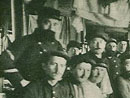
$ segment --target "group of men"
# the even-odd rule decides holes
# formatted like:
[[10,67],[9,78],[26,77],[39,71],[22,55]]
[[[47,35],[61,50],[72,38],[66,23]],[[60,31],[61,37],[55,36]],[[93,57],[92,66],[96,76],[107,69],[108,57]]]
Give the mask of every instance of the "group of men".
[[[110,41],[107,34],[103,31],[98,30],[94,30],[93,35],[89,36],[88,42],[90,51],[84,54],[80,54],[76,49],[74,45],[68,45],[67,48],[68,56],[64,49],[63,49],[61,44],[55,38],[55,34],[57,30],[57,26],[60,24],[61,20],[60,16],[61,16],[59,11],[51,8],[45,8],[39,12],[38,21],[38,28],[36,28],[33,34],[23,37],[20,39],[16,39],[14,43],[3,52],[0,58],[0,67],[4,74],[4,77],[8,79],[16,89],[24,89],[20,95],[20,97],[25,98],[93,98],[119,98],[118,94],[122,91],[121,90],[117,91],[117,77],[121,75],[121,70],[120,61],[122,60],[121,55],[125,51],[119,52],[121,53],[115,51],[117,46],[117,41],[112,39]],[[72,51],[75,51],[75,57],[72,53]],[[122,94],[123,98],[130,98],[123,95]],[[71,43],[76,45],[74,41]],[[81,49],[77,44],[78,49]],[[124,43],[121,49],[125,49],[123,47]],[[120,54],[121,58],[118,58]],[[124,59],[123,63],[124,65]]]

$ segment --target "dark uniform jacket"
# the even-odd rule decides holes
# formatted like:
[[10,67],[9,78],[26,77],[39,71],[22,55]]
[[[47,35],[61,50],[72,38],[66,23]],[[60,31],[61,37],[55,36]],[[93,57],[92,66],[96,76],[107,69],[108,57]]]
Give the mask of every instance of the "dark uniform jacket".
[[106,53],[107,62],[109,63],[109,75],[111,83],[111,85],[113,89],[113,95],[111,95],[115,97],[113,98],[118,98],[119,96],[118,97],[117,84],[117,78],[120,74],[121,73],[120,69],[121,69],[120,63],[120,59],[118,58],[114,55],[110,55],[109,51],[108,53]]
[[56,50],[62,50],[62,47],[60,43],[55,39],[55,33],[47,30],[45,31],[40,29],[36,29],[34,33],[30,35],[23,37],[20,39],[16,39],[16,41],[4,52],[0,58],[0,67],[4,70],[13,69],[17,69],[19,70],[15,72],[15,71],[10,73],[10,72],[5,74],[5,77],[11,81],[14,85],[15,86],[21,85],[19,83],[23,78],[31,81],[36,79],[39,78],[42,73],[40,65],[41,65],[40,60],[41,62],[41,57],[44,53],[44,52]]
[[[106,54],[105,54],[109,64],[109,68],[110,78],[114,80],[115,78],[116,80],[117,76],[121,75],[120,74],[120,59],[115,56],[117,55],[110,55],[109,51],[108,53],[107,51]],[[114,54],[114,53],[113,52],[113,54]]]
[[96,55],[92,52],[90,51],[85,54],[82,55],[87,59],[92,59],[93,60],[97,63],[103,63],[108,64],[107,60],[105,59],[107,59],[103,53],[103,57],[101,58],[96,57]]
[[24,92],[26,93],[22,94],[22,98],[75,98],[74,95],[73,88],[71,84],[72,83],[70,83],[67,81],[62,80],[57,83],[53,86],[50,85],[47,81],[48,80],[43,79],[45,80],[42,80],[30,83],[25,89]]

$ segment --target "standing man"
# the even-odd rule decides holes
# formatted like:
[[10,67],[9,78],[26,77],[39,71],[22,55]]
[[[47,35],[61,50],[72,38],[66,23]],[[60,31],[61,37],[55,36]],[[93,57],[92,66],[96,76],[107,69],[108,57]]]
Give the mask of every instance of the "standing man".
[[72,90],[71,89],[72,87],[70,83],[62,79],[62,75],[63,76],[67,66],[66,64],[69,57],[63,52],[59,51],[52,51],[54,52],[50,52],[45,55],[47,56],[43,55],[42,64],[42,68],[44,71],[44,73],[42,79],[43,80],[35,81],[31,83],[26,87],[24,89],[24,93],[20,96],[24,96],[21,98],[74,98],[74,94]]
[[24,87],[30,83],[30,81],[36,80],[40,78],[41,76],[41,72],[42,72],[40,67],[41,63],[39,63],[41,56],[43,53],[44,52],[56,50],[62,50],[62,46],[61,45],[55,38],[55,34],[58,29],[57,29],[60,24],[60,12],[57,10],[50,8],[43,8],[40,12],[39,10],[38,18],[37,23],[38,21],[38,28],[36,28],[33,34],[23,37],[20,39],[16,39],[14,43],[4,51],[0,58],[0,67],[4,70],[5,76],[16,88],[21,86]]
[[105,56],[104,54],[107,41],[109,39],[108,34],[107,34],[102,30],[95,30],[91,33],[93,34],[87,37],[89,38],[86,37],[87,41],[88,40],[90,51],[85,54],[84,54],[86,58],[88,58],[92,59],[96,61],[96,63],[100,63],[103,59],[105,59],[104,55]]
[[115,39],[111,39],[107,42],[106,49],[106,57],[108,60],[110,67],[109,66],[110,76],[112,80],[115,80],[116,78],[120,73],[120,59],[116,57],[116,54],[117,50],[116,52],[117,45],[117,41]]
[[116,39],[112,39],[112,37],[107,43],[106,47],[106,51],[105,54],[106,52],[106,57],[109,63],[109,72],[111,83],[113,88],[114,94],[113,93],[114,98],[118,98],[117,95],[118,97],[117,90],[117,85],[116,87],[117,82],[117,78],[120,74],[120,68],[121,70],[120,65],[120,59],[116,57],[117,49],[117,43]]

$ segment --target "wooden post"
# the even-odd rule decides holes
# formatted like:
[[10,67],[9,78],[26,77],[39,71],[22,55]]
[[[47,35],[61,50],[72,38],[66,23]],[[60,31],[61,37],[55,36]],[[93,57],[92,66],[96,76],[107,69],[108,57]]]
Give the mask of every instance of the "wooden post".
[[16,32],[15,27],[16,29],[15,20],[15,0],[11,0],[11,18],[12,22],[11,20],[12,26],[12,33],[15,41],[15,35],[16,37],[15,33],[16,34],[15,30]]
[[26,18],[25,5],[26,4],[22,3],[22,9],[23,21],[23,31],[22,36],[27,35],[27,25]]

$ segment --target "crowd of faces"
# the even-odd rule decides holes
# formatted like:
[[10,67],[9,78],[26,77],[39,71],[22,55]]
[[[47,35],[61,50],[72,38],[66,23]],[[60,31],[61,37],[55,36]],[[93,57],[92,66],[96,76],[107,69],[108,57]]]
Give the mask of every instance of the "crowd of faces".
[[[105,69],[105,68],[100,67],[96,67],[92,69],[92,65],[88,63],[83,62],[79,64],[78,64],[75,69],[72,70],[72,72],[79,81],[86,81],[90,75],[91,74],[91,81],[97,83],[101,81],[104,75]],[[95,38],[93,38],[89,43],[89,47],[92,52],[96,54],[102,54],[105,50],[105,49],[110,51],[114,51],[125,52],[127,48],[127,42],[125,41],[121,41],[117,43],[113,42],[111,42],[107,43],[104,39],[97,37]],[[44,68],[44,69],[51,78],[56,79],[61,79],[66,69],[66,65],[67,61],[64,58],[55,56],[56,57],[51,57],[47,65],[49,66],[45,67]],[[48,29],[56,33],[60,33],[61,31],[61,29],[59,29],[61,25],[61,21],[60,21],[56,19],[46,19],[41,22],[41,24],[42,28],[46,30],[48,30]],[[81,49],[80,49],[76,47],[70,47],[70,48],[67,52],[70,57],[77,55],[78,55],[82,52]],[[126,60],[124,64],[126,70],[130,70],[130,60]],[[92,71],[92,75],[91,73]]]

